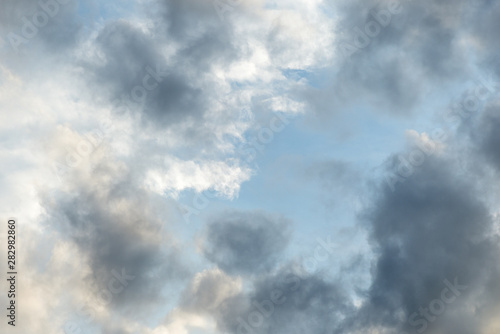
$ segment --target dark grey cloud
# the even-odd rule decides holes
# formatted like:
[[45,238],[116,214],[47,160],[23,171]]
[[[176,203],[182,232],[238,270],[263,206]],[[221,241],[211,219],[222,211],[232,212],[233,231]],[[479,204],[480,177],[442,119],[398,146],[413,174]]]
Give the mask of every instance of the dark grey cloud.
[[425,92],[419,78],[408,64],[408,60],[401,57],[397,57],[391,52],[384,50],[376,54],[360,54],[358,58],[340,63],[338,72],[332,72],[330,77],[335,79],[328,84],[318,88],[304,87],[298,87],[294,88],[298,97],[305,100],[321,119],[327,119],[340,112],[362,106],[375,110],[401,117],[409,114]]
[[93,81],[99,89],[96,93],[102,98],[108,98],[117,112],[127,111],[141,113],[143,122],[148,125],[155,124],[165,126],[190,117],[202,115],[205,109],[206,97],[199,88],[193,85],[193,81],[188,77],[173,63],[168,64],[161,54],[159,42],[139,28],[125,21],[116,21],[108,24],[99,34],[96,40],[96,47],[102,54],[102,63],[86,65]]
[[[197,34],[195,33],[204,34],[208,30],[216,28],[220,30],[227,26],[220,19],[216,14],[215,8],[213,4],[205,1],[195,0],[189,0],[185,1],[177,0],[159,0],[157,2],[162,10],[161,14],[162,14],[165,20],[165,25],[172,36],[179,39],[191,38]],[[197,29],[201,27],[205,29]]]
[[[138,186],[134,177],[129,172],[122,174],[106,163],[101,163],[94,169],[92,181],[78,180],[78,174],[73,175],[72,182],[81,183],[77,191],[56,192],[44,200],[43,204],[47,212],[47,219],[61,238],[72,241],[79,249],[85,262],[92,270],[87,279],[87,292],[97,297],[103,304],[139,317],[151,307],[164,301],[161,292],[167,281],[173,284],[181,278],[185,278],[189,271],[182,262],[180,251],[172,245],[172,240],[164,228],[170,225],[166,214],[157,207],[157,200]],[[116,280],[124,284],[122,290]],[[104,181],[112,176],[113,182]]]
[[467,12],[467,16],[472,24],[474,36],[480,41],[482,48],[478,56],[482,60],[481,65],[486,68],[492,71],[497,77],[500,76],[500,64],[497,50],[500,48],[500,43],[494,33],[500,29],[498,17],[500,16],[500,5],[497,1],[485,0],[483,1],[471,2],[475,10]]
[[[189,1],[152,1],[146,11],[150,14],[151,27],[147,29],[123,20],[109,21],[99,32],[94,44],[98,55],[96,59],[85,59],[81,62],[84,72],[84,80],[89,81],[93,95],[98,102],[110,106],[118,113],[125,112],[140,115],[141,125],[149,130],[158,131],[174,127],[185,139],[186,151],[191,147],[199,148],[200,143],[209,148],[216,145],[216,124],[226,124],[236,117],[233,108],[229,106],[215,116],[213,109],[219,109],[222,97],[217,89],[222,84],[213,69],[227,69],[241,57],[241,52],[237,47],[232,25],[219,19],[212,3],[198,0]],[[158,70],[160,79],[150,73]],[[165,49],[170,49],[167,57]]]
[[[324,119],[343,110],[363,106],[395,115],[404,116],[411,115],[430,92],[448,87],[458,80],[464,82],[476,65],[487,71],[498,71],[498,66],[492,65],[492,61],[497,58],[498,42],[491,37],[498,23],[498,4],[490,1],[434,1],[369,1],[329,2],[328,8],[337,14],[339,19],[335,32],[336,40],[333,47],[337,50],[338,61],[332,67],[328,64],[320,70],[330,72],[331,82],[319,88],[300,87],[296,95],[308,102],[312,109]],[[390,13],[391,3],[399,3],[398,13]],[[468,57],[470,53],[476,56],[477,63],[473,64]],[[481,46],[466,42],[480,41]]]
[[[49,54],[57,55],[60,51],[68,51],[77,44],[83,33],[83,28],[91,26],[97,18],[96,11],[97,6],[93,0],[73,0],[11,1],[2,1],[0,19],[0,31],[4,40],[6,55],[16,55],[20,53],[27,57],[31,57],[39,52],[38,46],[42,46],[47,56]],[[87,16],[84,20],[81,15],[83,13]]]
[[203,251],[206,258],[217,265],[223,270],[232,274],[257,274],[272,269],[280,258],[290,239],[290,223],[283,218],[257,211],[255,212],[227,212],[212,219],[207,228]]
[[483,158],[493,165],[496,169],[500,171],[500,135],[499,131],[500,125],[500,108],[497,103],[493,103],[487,105],[484,111],[477,117],[478,119],[470,129],[472,138],[475,140],[480,148],[480,152]]
[[274,274],[263,275],[256,280],[251,291],[228,299],[221,304],[215,316],[220,330],[224,332],[243,334],[250,333],[262,334],[299,332],[318,333],[331,333],[340,323],[342,318],[354,311],[352,303],[340,284],[326,280],[319,275],[303,275],[295,269],[286,266]]
[[[322,278],[318,275],[314,275],[303,277],[289,273],[285,276],[282,272],[280,277],[267,277],[256,284],[256,290],[252,297],[252,305],[259,303],[263,305],[263,301],[268,300],[272,296],[283,293],[275,307],[275,312],[266,327],[265,333],[287,333],[297,330],[312,333],[328,333],[338,326],[343,317],[353,311],[353,306],[346,293],[342,288],[342,285]],[[280,285],[280,281],[286,283]]]
[[242,52],[235,47],[234,22],[231,20],[221,20],[216,11],[213,2],[197,0],[189,0],[185,1],[179,0],[158,0],[157,4],[162,21],[157,22],[159,29],[164,28],[169,35],[182,44],[179,54],[179,58],[185,60],[187,65],[195,67],[197,71],[207,71],[214,65],[226,66],[232,62]]
[[[403,182],[397,183],[393,191],[385,186],[380,188],[372,207],[365,215],[376,257],[373,267],[373,281],[366,295],[366,301],[361,310],[350,319],[352,326],[359,329],[374,328],[378,326],[412,332],[416,329],[422,329],[422,325],[411,327],[407,320],[422,307],[428,307],[430,302],[440,298],[442,290],[446,287],[444,280],[452,282],[457,279],[460,284],[469,286],[461,300],[447,306],[446,315],[434,323],[426,322],[430,328],[447,334],[460,328],[459,333],[478,332],[481,314],[476,314],[456,304],[474,303],[483,306],[491,302],[476,296],[482,294],[484,283],[498,279],[498,265],[495,259],[498,252],[498,239],[493,235],[495,222],[488,206],[481,198],[477,175],[459,176],[453,162],[443,157],[431,157]],[[499,286],[495,286],[492,291],[496,294]],[[413,320],[422,319],[421,314]]]

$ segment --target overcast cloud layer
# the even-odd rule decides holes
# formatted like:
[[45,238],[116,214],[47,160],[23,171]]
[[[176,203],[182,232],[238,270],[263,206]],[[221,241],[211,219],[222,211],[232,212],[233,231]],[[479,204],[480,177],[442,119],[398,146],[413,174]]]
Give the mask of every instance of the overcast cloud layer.
[[[7,218],[16,217],[18,224],[18,286],[16,327],[10,326],[2,315],[1,333],[206,334],[414,334],[496,334],[500,332],[500,208],[500,40],[500,0],[130,0],[103,2],[92,0],[3,0],[0,4],[0,198],[2,260],[6,258]],[[7,282],[3,280],[0,304],[7,305]],[[0,265],[3,274],[8,271],[6,259]]]

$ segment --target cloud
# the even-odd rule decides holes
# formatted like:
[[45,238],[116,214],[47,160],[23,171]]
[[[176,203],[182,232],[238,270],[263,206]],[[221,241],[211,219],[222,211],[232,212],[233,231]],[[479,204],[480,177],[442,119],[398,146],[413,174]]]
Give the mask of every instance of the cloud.
[[500,155],[498,149],[500,142],[500,136],[498,132],[498,127],[500,124],[500,118],[498,114],[499,108],[497,100],[492,103],[488,104],[484,110],[470,130],[474,132],[471,133],[472,138],[475,138],[480,149],[481,156],[498,170],[500,167]]
[[60,239],[69,242],[78,249],[79,257],[88,269],[81,279],[92,282],[83,292],[89,296],[89,304],[98,305],[90,318],[100,323],[108,323],[111,327],[115,322],[110,314],[122,314],[127,316],[129,320],[139,321],[140,317],[166,300],[162,290],[167,283],[176,284],[189,275],[190,270],[185,266],[182,254],[176,240],[168,231],[173,224],[173,215],[164,200],[160,200],[154,195],[142,189],[134,171],[120,162],[113,160],[103,144],[100,152],[95,152],[92,157],[69,170],[60,187],[52,193],[41,192],[41,202],[46,212],[46,219],[50,228]]
[[[330,118],[343,110],[348,110],[362,106],[374,112],[390,113],[394,116],[415,117],[415,111],[425,103],[429,94],[436,90],[444,91],[457,80],[465,82],[478,68],[487,72],[498,71],[498,63],[495,55],[499,43],[492,40],[491,33],[495,28],[494,18],[498,12],[498,5],[488,1],[409,1],[396,1],[326,1],[325,7],[336,13],[335,35],[330,42],[337,52],[333,62],[326,64],[316,71],[326,72],[328,78],[318,87],[298,87],[297,94],[324,120]],[[471,51],[479,57],[476,63],[467,56]]]
[[319,275],[314,274],[305,276],[292,266],[286,265],[275,273],[263,275],[254,281],[252,290],[245,294],[229,299],[221,305],[220,312],[217,317],[220,330],[224,332],[237,333],[279,333],[288,333],[294,330],[305,330],[311,333],[318,333],[331,332],[341,321],[346,315],[353,311],[352,305],[339,284],[326,280]]
[[140,112],[142,121],[149,125],[156,124],[164,126],[189,117],[200,117],[203,113],[206,102],[201,88],[194,86],[195,81],[191,80],[180,68],[168,63],[161,53],[161,46],[158,41],[140,26],[122,20],[107,23],[95,40],[95,58],[84,60],[84,67],[91,74],[92,82],[100,89],[96,92],[101,94],[102,98],[107,98],[116,110],[123,112]]
[[[497,333],[500,294],[498,256],[498,171],[500,166],[498,101],[487,101],[483,111],[470,114],[442,143],[421,127],[435,122],[431,114],[474,75],[488,75],[495,81],[500,73],[497,32],[500,4],[494,1],[447,0],[401,1],[399,8],[391,1],[250,0],[232,1],[221,17],[211,0],[157,0],[99,4],[94,1],[4,1],[0,13],[0,100],[2,176],[2,214],[19,213],[23,225],[21,259],[25,284],[19,300],[25,332],[64,332],[73,323],[84,332],[161,334],[168,333],[227,333],[280,334],[298,330],[310,333],[394,333],[426,326],[428,333]],[[269,128],[275,112],[328,126],[328,118],[353,111],[351,121],[366,124],[362,138],[381,135],[396,142],[404,129],[414,149],[432,146],[438,150],[424,152],[426,159],[388,189],[384,178],[378,178],[380,156],[393,149],[382,147],[366,157],[366,166],[345,158],[359,155],[359,146],[333,151],[328,159],[317,150],[327,150],[332,136],[316,136],[317,129],[291,125],[278,131],[284,140],[270,143],[267,152],[255,159],[244,155],[253,149],[253,136]],[[293,183],[293,187],[280,189],[279,210],[306,213],[315,203],[318,186],[322,201],[337,203],[325,206],[335,221],[323,222],[324,212],[312,212],[311,219],[299,223],[257,208],[246,211],[231,210],[256,204],[255,188],[239,197],[243,185],[259,172],[248,164],[251,159],[282,167],[270,186]],[[336,251],[326,270],[307,274],[297,262],[303,255],[302,243],[312,230],[328,233],[331,225],[337,233],[331,242]],[[221,210],[199,212],[199,232],[181,223],[186,191],[198,196],[208,190],[230,201],[213,203]],[[446,303],[446,311],[431,321],[422,314],[454,281],[467,286],[454,303]],[[389,155],[386,166],[407,168],[397,155]],[[10,32],[21,36],[20,53],[13,51]],[[36,20],[44,20],[31,37],[23,36]],[[369,252],[359,240],[368,233]],[[308,254],[325,251],[317,245]],[[195,246],[196,238],[202,236],[199,250]],[[407,321],[419,318],[419,327]]]
[[216,264],[224,271],[231,274],[251,274],[271,270],[279,259],[281,254],[286,247],[290,238],[289,222],[283,218],[260,212],[227,212],[212,219],[207,228],[203,248],[203,253],[207,259]]
[[[457,167],[449,156],[430,156],[423,165],[415,168],[415,172],[403,182],[397,183],[393,191],[387,187],[380,187],[371,208],[364,216],[377,259],[373,266],[373,280],[367,294],[367,299],[361,310],[352,317],[351,322],[354,328],[365,330],[369,328],[388,328],[402,330],[423,330],[428,327],[445,333],[462,327],[464,331],[479,332],[480,324],[477,318],[482,316],[456,304],[451,304],[440,322],[433,316],[431,321],[424,320],[419,310],[438,298],[445,287],[444,280],[452,281],[456,279],[461,284],[469,287],[459,303],[485,305],[483,286],[488,282],[497,279],[498,269],[495,259],[498,250],[498,240],[494,233],[495,224],[488,203],[482,200],[479,177],[470,171],[466,177],[455,172]],[[409,316],[414,321],[420,320],[424,322],[418,325],[408,321]],[[458,326],[452,321],[459,321]],[[486,271],[482,268],[493,268]]]
[[183,309],[202,312],[210,312],[214,310],[226,299],[236,295],[242,291],[242,283],[240,278],[232,278],[217,268],[212,270],[206,270],[195,275],[190,285],[184,292],[180,305]]
[[[56,53],[62,51],[67,51],[74,47],[82,36],[85,24],[94,24],[84,19],[80,16],[81,11],[86,11],[88,15],[96,11],[91,9],[97,5],[91,0],[61,0],[55,1],[45,0],[43,1],[7,1],[3,3],[2,9],[0,29],[4,38],[4,53],[14,58],[20,54],[24,55],[42,50]],[[93,16],[92,21],[97,18]]]
[[232,166],[228,163],[216,161],[204,161],[196,163],[193,161],[180,161],[179,159],[165,158],[165,170],[150,171],[146,178],[146,184],[154,191],[159,194],[167,193],[177,197],[179,192],[188,189],[194,189],[200,193],[207,190],[212,189],[222,197],[233,198],[237,195],[241,184],[250,178],[251,171],[247,168],[243,168],[239,166]]

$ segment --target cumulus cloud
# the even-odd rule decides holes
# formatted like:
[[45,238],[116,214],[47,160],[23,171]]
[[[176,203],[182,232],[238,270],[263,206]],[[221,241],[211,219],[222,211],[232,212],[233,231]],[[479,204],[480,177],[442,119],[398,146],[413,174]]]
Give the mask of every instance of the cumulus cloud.
[[165,158],[166,171],[152,171],[147,175],[146,183],[151,189],[160,194],[165,192],[175,195],[184,190],[189,189],[194,189],[200,193],[206,190],[212,189],[223,197],[232,198],[237,194],[241,184],[250,178],[250,169],[237,166],[231,166],[225,162],[213,161],[198,163],[191,161],[180,161],[177,159],[171,159]]
[[[485,150],[487,141],[479,141],[473,146],[457,141],[439,154],[431,155],[419,166],[407,166],[414,170],[392,188],[383,183],[374,191],[372,207],[362,215],[370,234],[370,239],[376,258],[372,268],[372,283],[366,294],[366,300],[358,311],[345,321],[339,332],[347,331],[386,330],[413,332],[482,332],[485,325],[493,321],[488,311],[474,311],[467,305],[477,305],[478,310],[497,309],[497,303],[484,295],[489,292],[496,294],[497,288],[489,283],[498,279],[498,267],[495,260],[499,250],[497,228],[498,222],[495,217],[496,208],[488,198],[496,197],[495,191],[487,184],[496,183],[492,174],[481,172],[482,168],[476,168],[472,162]],[[464,174],[454,157],[457,153],[470,162]],[[443,301],[446,289],[453,290],[457,296],[453,302]],[[450,285],[459,286],[459,290],[450,289]],[[422,136],[411,135],[421,141]]]
[[216,264],[223,270],[232,274],[251,274],[271,270],[275,265],[287,245],[290,238],[290,223],[284,219],[260,212],[229,212],[214,218],[208,225],[204,240],[203,253],[208,259]]
[[[319,87],[299,87],[299,94],[323,120],[339,113],[346,109],[350,110],[361,106],[369,108],[375,112],[389,113],[400,116],[413,115],[426,100],[433,90],[442,90],[452,86],[455,81],[464,81],[474,73],[478,66],[486,72],[494,71],[499,73],[495,53],[497,42],[491,40],[491,33],[496,27],[492,19],[498,11],[498,5],[488,1],[408,1],[326,1],[325,6],[336,13],[335,35],[331,42],[336,52],[335,61],[325,65],[321,70],[331,73],[332,80],[327,80]],[[479,57],[479,62],[475,63],[466,56],[470,50]]]

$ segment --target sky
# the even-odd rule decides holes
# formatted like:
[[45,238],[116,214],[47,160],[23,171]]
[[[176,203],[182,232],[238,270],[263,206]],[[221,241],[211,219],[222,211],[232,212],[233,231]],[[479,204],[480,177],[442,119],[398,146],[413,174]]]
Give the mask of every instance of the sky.
[[[500,191],[500,40],[500,1],[487,0],[159,0],[1,0],[0,9],[0,220],[2,288],[2,333],[105,334],[496,334],[500,332]],[[6,309],[10,304],[7,260],[9,219],[16,220],[16,316],[14,327]]]

